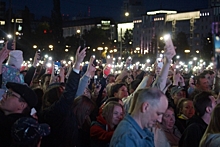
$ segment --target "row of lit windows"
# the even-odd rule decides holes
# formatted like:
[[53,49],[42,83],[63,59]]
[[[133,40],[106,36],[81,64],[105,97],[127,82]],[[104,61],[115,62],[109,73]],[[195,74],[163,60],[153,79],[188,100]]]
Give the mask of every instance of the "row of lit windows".
[[154,21],[160,21],[165,19],[162,17],[158,18],[154,18]]
[[110,21],[103,21],[102,19],[101,24],[110,24]]
[[209,12],[205,13],[200,13],[200,16],[209,16]]
[[142,23],[142,20],[134,20],[133,23]]

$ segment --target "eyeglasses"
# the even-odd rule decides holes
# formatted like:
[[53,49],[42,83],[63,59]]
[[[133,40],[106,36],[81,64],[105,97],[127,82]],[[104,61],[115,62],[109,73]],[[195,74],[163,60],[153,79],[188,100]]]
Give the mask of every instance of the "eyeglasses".
[[8,90],[5,91],[6,95],[7,98],[12,96],[18,98],[20,102],[21,101],[25,101],[24,102],[26,101],[22,98],[14,94],[13,93],[12,91]]

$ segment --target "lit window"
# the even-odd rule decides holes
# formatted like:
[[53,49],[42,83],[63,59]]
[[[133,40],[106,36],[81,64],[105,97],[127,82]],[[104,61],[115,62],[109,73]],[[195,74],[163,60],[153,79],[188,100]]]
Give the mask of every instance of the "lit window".
[[0,21],[0,25],[5,25],[5,21]]
[[16,23],[23,23],[23,20],[21,19],[16,19]]

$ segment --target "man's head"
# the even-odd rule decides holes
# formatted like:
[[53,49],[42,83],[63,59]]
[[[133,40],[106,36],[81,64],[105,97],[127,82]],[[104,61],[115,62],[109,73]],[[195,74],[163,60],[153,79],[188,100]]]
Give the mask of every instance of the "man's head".
[[182,98],[186,98],[186,94],[184,90],[185,89],[179,86],[174,86],[176,87],[172,87],[171,90],[171,96],[174,101],[174,102],[177,106],[178,101]]
[[115,76],[113,74],[109,74],[107,78],[107,84],[111,83],[115,83]]
[[111,89],[111,93],[110,97],[114,97],[121,98],[121,99],[128,96],[128,91],[125,83],[117,83],[113,85],[112,85]]
[[202,92],[198,94],[195,97],[193,102],[196,113],[198,116],[202,117],[206,114],[212,115],[211,114],[216,105],[216,101],[213,95],[209,92]]
[[202,75],[207,79],[210,90],[213,85],[214,79],[213,74],[214,76],[214,72],[210,71],[205,71],[200,75]]
[[201,75],[197,77],[196,84],[196,88],[198,88],[198,89],[203,91],[207,91],[211,88],[209,88],[209,84],[207,78],[203,75]]
[[0,108],[5,114],[6,115],[15,113],[19,113],[30,114],[30,110],[35,106],[36,106],[38,100],[36,95],[33,90],[26,85],[17,83],[9,82],[5,86],[9,89],[3,94],[2,98],[3,97],[1,101],[0,102]]
[[160,122],[162,121],[162,117],[166,110],[168,106],[168,101],[166,96],[159,90],[155,88],[146,88],[139,92],[134,109],[132,113],[132,117],[133,115],[134,119],[137,115],[139,118],[139,124],[141,128],[149,128],[153,127],[156,123],[156,122]]

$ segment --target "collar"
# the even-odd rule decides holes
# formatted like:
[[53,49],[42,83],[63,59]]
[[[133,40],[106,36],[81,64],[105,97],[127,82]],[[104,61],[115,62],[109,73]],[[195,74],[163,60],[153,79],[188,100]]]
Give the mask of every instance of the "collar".
[[181,119],[188,120],[188,116],[187,118],[184,114],[182,114],[178,117]]
[[129,122],[138,133],[142,139],[148,138],[152,138],[153,137],[153,133],[151,132],[146,128],[142,129],[137,123],[131,116],[132,115],[127,114],[124,119]]

